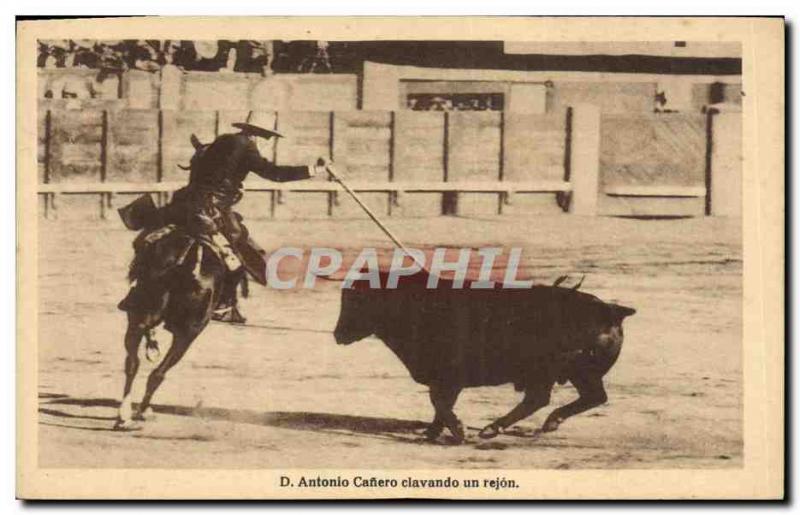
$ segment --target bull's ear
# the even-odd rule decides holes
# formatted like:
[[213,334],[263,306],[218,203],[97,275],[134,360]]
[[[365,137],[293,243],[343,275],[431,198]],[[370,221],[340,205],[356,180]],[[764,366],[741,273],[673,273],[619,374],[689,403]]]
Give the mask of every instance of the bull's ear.
[[616,321],[622,321],[623,319],[636,313],[635,309],[615,304],[611,303],[613,304],[608,304],[611,314],[612,318]]
[[195,134],[191,134],[190,139],[191,143],[195,149],[196,150],[203,146]]

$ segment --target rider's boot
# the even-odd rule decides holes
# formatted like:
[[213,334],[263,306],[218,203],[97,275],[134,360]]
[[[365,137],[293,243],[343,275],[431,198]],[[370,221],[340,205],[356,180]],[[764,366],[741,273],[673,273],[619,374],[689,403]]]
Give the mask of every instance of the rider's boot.
[[244,269],[228,274],[224,281],[219,303],[212,316],[212,320],[236,324],[242,324],[246,323],[246,319],[241,313],[238,308],[237,287],[242,280],[244,275]]
[[240,312],[237,306],[227,306],[223,307],[217,308],[212,315],[212,319],[216,321],[225,322],[235,324],[246,324],[246,319]]

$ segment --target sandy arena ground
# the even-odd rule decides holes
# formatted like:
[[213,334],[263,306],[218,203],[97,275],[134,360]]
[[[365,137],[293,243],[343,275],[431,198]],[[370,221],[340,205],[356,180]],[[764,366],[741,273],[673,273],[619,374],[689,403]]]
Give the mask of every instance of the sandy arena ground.
[[[547,284],[563,273],[587,274],[582,290],[637,308],[638,314],[625,321],[625,342],[620,359],[606,378],[609,403],[565,422],[556,433],[536,433],[548,412],[576,397],[572,386],[556,386],[550,406],[489,443],[477,439],[477,429],[509,410],[520,398],[510,385],[465,390],[455,409],[469,429],[467,442],[462,446],[425,444],[419,434],[433,415],[425,387],[413,382],[399,361],[378,340],[370,339],[345,347],[335,345],[331,334],[339,311],[339,283],[323,282],[314,290],[271,291],[254,284],[244,307],[251,327],[212,324],[168,376],[155,398],[157,417],[137,432],[112,431],[123,380],[125,315],[114,307],[127,291],[125,277],[133,236],[115,221],[71,223],[45,220],[40,223],[39,289],[39,462],[41,467],[411,468],[627,468],[738,467],[742,465],[741,254],[740,221],[719,219],[643,220],[565,216],[530,217],[389,219],[392,229],[411,246],[449,246],[518,245],[524,247],[522,275]],[[251,231],[265,247],[326,245],[354,253],[364,246],[390,247],[376,227],[365,220],[250,222]],[[144,360],[134,391],[138,401],[152,365]],[[161,330],[158,338],[166,348],[169,334]]]

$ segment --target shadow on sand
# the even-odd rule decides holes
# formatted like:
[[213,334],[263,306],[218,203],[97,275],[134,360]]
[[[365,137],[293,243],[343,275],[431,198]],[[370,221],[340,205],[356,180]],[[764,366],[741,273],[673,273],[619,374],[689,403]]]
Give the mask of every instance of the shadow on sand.
[[[207,420],[224,421],[306,431],[359,434],[411,443],[421,443],[422,439],[419,433],[427,427],[427,422],[325,413],[293,412],[261,412],[253,410],[210,407],[191,407],[155,404],[151,406],[156,414],[161,414],[199,418]],[[119,405],[119,400],[104,398],[75,398],[65,395],[55,395],[50,394],[40,396],[41,405],[40,413],[64,419],[81,419],[113,421],[115,416],[78,415],[55,409],[52,406],[75,406],[87,408],[107,408],[116,409]],[[77,426],[68,426],[80,429],[90,429]]]

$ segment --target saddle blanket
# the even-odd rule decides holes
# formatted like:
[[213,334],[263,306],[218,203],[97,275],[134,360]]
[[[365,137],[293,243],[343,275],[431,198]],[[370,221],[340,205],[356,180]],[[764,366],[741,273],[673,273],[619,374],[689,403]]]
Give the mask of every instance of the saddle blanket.
[[[224,262],[229,271],[235,271],[241,268],[242,264],[231,245],[225,237],[218,233],[208,238],[193,238],[178,229],[175,224],[169,224],[154,230],[144,231],[134,240],[134,248],[137,254],[147,252],[169,237],[174,236],[181,240],[183,244],[169,264],[175,266],[182,265],[193,243],[195,239],[205,247],[210,248],[215,255]],[[164,252],[159,252],[157,248],[155,254],[164,255]]]

